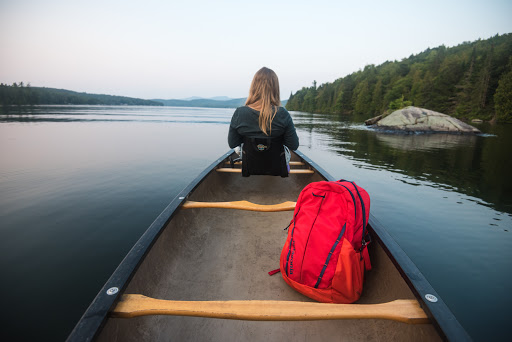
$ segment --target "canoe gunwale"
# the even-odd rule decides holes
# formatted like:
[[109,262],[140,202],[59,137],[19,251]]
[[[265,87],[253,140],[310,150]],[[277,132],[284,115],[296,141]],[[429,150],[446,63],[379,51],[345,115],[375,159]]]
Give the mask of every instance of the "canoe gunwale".
[[[371,214],[369,221],[370,229],[373,233],[373,238],[376,238],[386,254],[387,254],[413,293],[423,309],[442,338],[448,341],[472,341],[471,338],[436,291],[412,261],[398,244],[385,229]],[[436,303],[424,299],[427,294],[434,295],[437,299]]]
[[[137,270],[166,226],[176,214],[179,207],[186,201],[188,197],[206,178],[212,172],[234,152],[233,148],[218,158],[202,172],[174,198],[148,228],[124,258],[89,306],[68,337],[66,341],[90,341],[95,339],[100,333],[107,320],[109,313],[117,304]],[[369,230],[378,241],[414,294],[442,338],[451,341],[471,341],[470,337],[437,293],[416,266],[381,224],[370,214],[369,225]],[[336,181],[331,175],[300,151],[294,151],[296,155],[308,164],[316,172],[329,181]],[[424,294],[434,294],[438,299],[437,303],[426,302]],[[119,290],[115,295],[108,295],[107,290],[116,286]]]
[[[108,313],[112,310],[121,298],[122,294],[153,245],[169,222],[173,218],[181,204],[185,202],[187,198],[207,177],[218,165],[235,152],[231,149],[220,157],[204,170],[172,200],[143,234],[121,262],[102,288],[81,318],[68,337],[67,341],[93,341],[101,331],[108,317]],[[119,290],[115,295],[108,295],[106,291],[113,287],[117,287]]]
[[[451,341],[472,341],[470,336],[458,321],[451,311],[421,272],[405,252],[391,236],[380,222],[370,213],[368,225],[369,230],[378,241],[381,246],[412,291],[439,334],[444,340]],[[296,152],[299,156],[324,177],[329,181],[335,181],[337,180],[306,156],[298,151]],[[438,301],[433,303],[424,299],[427,294],[435,295]]]

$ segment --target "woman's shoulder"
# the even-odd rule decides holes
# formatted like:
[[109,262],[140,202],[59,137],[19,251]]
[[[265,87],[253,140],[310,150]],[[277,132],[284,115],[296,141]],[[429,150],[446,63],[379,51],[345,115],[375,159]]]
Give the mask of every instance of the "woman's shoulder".
[[[233,114],[242,115],[255,114],[259,114],[259,111],[256,110],[248,106],[240,106],[235,109],[235,113]],[[278,106],[276,114],[279,116],[285,117],[289,117],[290,115],[286,108],[282,106]]]
[[241,106],[236,108],[235,113],[239,114],[248,114],[256,112],[256,111],[248,106]]
[[239,106],[241,107],[237,107],[235,111],[236,112],[240,114],[246,115],[251,114],[259,114],[259,112],[252,108],[248,106]]
[[284,106],[280,106],[279,108],[278,106],[278,112],[284,113],[289,115],[289,113],[285,107]]
[[290,114],[285,107],[281,106],[282,107],[278,107],[277,111],[276,116],[279,116],[285,119],[291,118],[291,116]]
[[245,111],[252,111],[253,109],[246,105],[238,107],[237,106],[236,110]]

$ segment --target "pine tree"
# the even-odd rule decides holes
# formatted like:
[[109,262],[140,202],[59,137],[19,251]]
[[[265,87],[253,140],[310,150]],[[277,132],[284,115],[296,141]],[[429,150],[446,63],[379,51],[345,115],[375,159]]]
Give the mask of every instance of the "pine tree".
[[364,80],[356,86],[356,88],[354,91],[354,96],[356,97],[354,109],[354,113],[358,114],[362,114],[370,112],[369,111],[370,99],[371,99],[369,91],[368,81]]
[[381,113],[383,109],[382,107],[383,95],[382,96],[383,91],[382,80],[379,78],[373,90],[371,104],[370,111],[372,114],[379,114]]
[[512,57],[510,58],[509,67],[510,71],[503,74],[499,81],[498,87],[494,95],[495,111],[495,115],[492,121],[503,122],[512,122]]
[[471,94],[473,91],[473,82],[474,72],[476,60],[476,50],[474,46],[471,53],[469,57],[469,61],[465,63],[466,65],[464,66],[465,70],[464,74],[460,82],[456,86],[457,91],[456,95],[457,97],[457,101],[455,109],[455,112],[460,115],[465,115],[470,113],[471,109]]

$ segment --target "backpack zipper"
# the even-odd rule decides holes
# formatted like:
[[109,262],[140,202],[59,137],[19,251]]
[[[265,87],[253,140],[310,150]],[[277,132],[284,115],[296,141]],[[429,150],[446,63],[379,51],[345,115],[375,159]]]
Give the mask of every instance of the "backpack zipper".
[[[322,198],[316,215],[314,220],[309,231],[308,237],[307,238],[306,243],[304,247],[303,256],[301,263],[302,266],[304,261],[304,260],[307,250],[307,248],[311,234],[315,224],[320,212],[322,206],[326,196],[325,194],[323,195],[317,195],[312,192],[312,195],[315,197]],[[300,281],[302,281],[302,271],[301,269],[300,277]]]
[[331,249],[327,257],[326,261],[324,265],[317,281],[314,287],[314,288],[318,288],[319,285],[323,277],[325,271],[327,267],[331,257],[333,253],[344,234],[346,227],[346,223],[345,223],[337,239]]
[[[293,235],[294,235],[295,226],[296,218],[301,208],[299,207],[293,219],[293,227],[291,231],[291,235],[289,249],[287,256],[286,265],[285,271],[287,276],[288,276],[289,261],[292,249],[292,245],[294,245]],[[292,272],[293,274],[293,270],[292,268]]]

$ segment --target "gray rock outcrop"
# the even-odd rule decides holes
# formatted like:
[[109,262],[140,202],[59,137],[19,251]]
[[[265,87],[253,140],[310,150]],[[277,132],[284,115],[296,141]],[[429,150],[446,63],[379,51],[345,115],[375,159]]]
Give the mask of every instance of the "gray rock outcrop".
[[410,106],[396,111],[376,122],[375,127],[386,130],[393,130],[407,132],[435,132],[456,133],[473,134],[482,133],[478,129],[457,119],[445,114],[417,107]]

